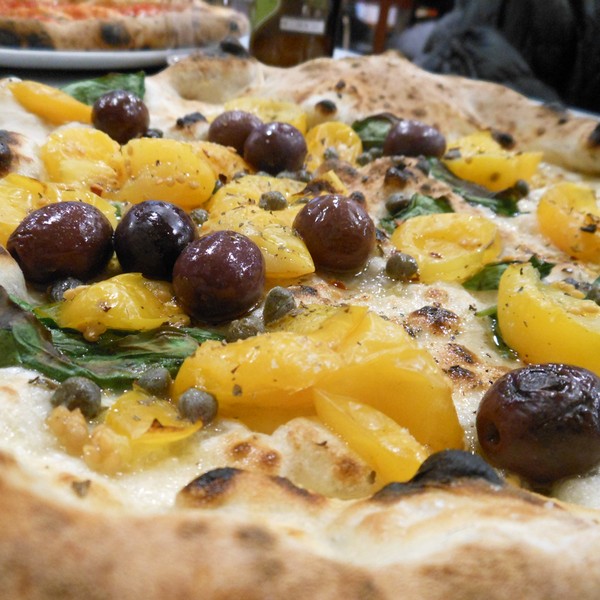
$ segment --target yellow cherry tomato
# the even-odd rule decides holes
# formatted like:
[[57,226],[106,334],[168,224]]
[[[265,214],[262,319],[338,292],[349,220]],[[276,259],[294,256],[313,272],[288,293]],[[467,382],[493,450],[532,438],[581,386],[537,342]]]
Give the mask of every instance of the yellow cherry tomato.
[[[37,203],[44,190],[44,186],[35,180],[20,176],[10,175],[0,181],[0,244],[5,247],[8,239],[12,233],[30,211],[38,207]],[[35,184],[32,188],[31,183]]]
[[501,191],[514,185],[519,180],[529,181],[536,171],[543,156],[541,152],[515,152],[506,150],[494,140],[490,132],[486,131],[480,131],[455,141],[448,147],[448,156],[452,156],[452,151],[456,150],[460,154],[455,158],[445,158],[443,162],[451,172],[461,178],[481,185],[492,191]]
[[528,264],[510,265],[501,277],[498,293],[498,323],[504,340],[525,362],[532,363],[561,362],[587,368],[600,375],[600,307],[595,302],[571,296],[562,289],[542,282],[535,268]]
[[25,80],[10,83],[9,87],[16,100],[27,110],[48,121],[53,124],[58,125],[74,121],[84,123],[91,123],[92,107],[80,102],[64,92],[51,86],[37,82]]
[[[331,394],[339,394],[371,406],[383,413],[408,430],[421,444],[435,450],[450,448],[462,448],[464,444],[464,433],[459,423],[452,397],[450,384],[429,353],[415,342],[400,325],[382,318],[371,312],[367,312],[361,322],[350,330],[335,347],[344,362],[341,366],[315,383],[315,389]],[[335,326],[330,332],[335,335],[339,328]]]
[[102,131],[88,127],[69,127],[55,131],[48,138],[40,150],[40,154],[50,181],[98,187],[102,189],[115,189],[123,178],[124,163],[119,144]]
[[321,391],[315,391],[315,406],[318,417],[347,443],[349,447],[365,460],[378,474],[378,483],[385,484],[396,481],[402,482],[411,479],[430,452],[412,436],[409,431],[384,414],[370,406],[346,397]]
[[538,223],[543,234],[547,237],[559,248],[576,259],[600,263],[600,209],[594,191],[590,188],[581,184],[569,182],[562,182],[550,188],[540,199],[537,210]]
[[395,230],[391,238],[392,244],[399,250],[412,256],[418,262],[420,282],[429,283],[437,281],[448,281],[463,282],[476,273],[486,264],[498,259],[501,249],[501,241],[496,225],[490,220],[480,216],[456,213],[443,213],[428,215],[416,216],[405,221]]
[[348,125],[342,122],[335,121],[331,121],[317,125],[309,130],[306,135],[306,140],[308,152],[306,164],[308,170],[313,171],[321,165],[325,160],[325,154],[330,149],[335,151],[339,159],[353,163],[362,152],[362,143],[361,139],[355,131]]
[[168,201],[188,210],[199,207],[209,199],[213,192],[216,181],[215,172],[206,157],[185,142],[167,139],[141,138],[132,140],[122,147],[125,165],[126,181],[119,190],[105,196],[116,200],[137,203],[151,199]]
[[194,423],[183,418],[174,404],[166,400],[162,400],[144,393],[139,390],[135,389],[125,393],[116,400],[106,413],[105,424],[121,435],[125,436],[130,439],[134,447],[139,444],[150,445],[163,445],[179,441],[188,437],[202,428],[202,420]]
[[66,294],[66,300],[46,310],[61,327],[80,330],[88,339],[95,339],[108,329],[131,331],[140,331],[154,329],[168,322],[179,323],[187,320],[182,310],[174,301],[170,283],[145,279],[140,273],[125,273],[91,285],[77,287]]
[[297,104],[291,102],[255,97],[241,97],[226,102],[223,109],[227,111],[234,110],[240,110],[254,114],[260,118],[263,122],[283,122],[288,123],[294,126],[304,135],[307,130],[307,116],[303,109]]

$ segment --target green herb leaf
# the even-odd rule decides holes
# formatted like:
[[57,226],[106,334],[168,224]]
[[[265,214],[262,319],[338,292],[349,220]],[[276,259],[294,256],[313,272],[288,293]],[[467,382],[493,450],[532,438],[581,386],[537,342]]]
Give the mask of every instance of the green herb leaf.
[[518,205],[518,201],[524,197],[527,193],[526,186],[518,184],[500,192],[492,192],[483,187],[471,182],[466,181],[457,177],[442,164],[444,163],[432,157],[429,161],[430,169],[429,174],[433,177],[448,184],[454,192],[461,196],[471,204],[483,206],[502,216],[514,216],[519,214]]
[[385,217],[380,220],[380,227],[390,234],[394,231],[397,226],[399,220],[405,220],[417,216],[433,214],[454,212],[448,199],[444,197],[435,198],[421,194],[415,193],[410,199],[409,204],[404,208],[389,217]]
[[0,366],[23,366],[37,371],[53,379],[60,381],[75,375],[88,377],[102,387],[116,390],[128,388],[140,374],[151,367],[164,366],[174,375],[183,361],[195,351],[199,344],[209,339],[223,339],[220,335],[202,329],[165,327],[145,332],[125,332],[109,331],[102,335],[97,342],[87,342],[79,332],[54,327],[51,319],[45,319],[46,326],[31,313],[10,299],[4,289],[0,287]]
[[497,290],[499,283],[501,277],[510,264],[514,264],[515,261],[502,261],[488,264],[480,271],[464,282],[463,283],[463,288],[474,291],[480,291]]
[[494,344],[501,356],[507,358],[518,359],[518,356],[515,351],[510,348],[503,339],[500,331],[496,306],[492,306],[492,307],[476,313],[477,317],[489,318],[490,333]]
[[363,147],[366,151],[375,148],[381,148],[387,136],[389,131],[394,124],[398,122],[398,118],[390,113],[383,113],[371,116],[353,123],[352,127],[362,140]]
[[[502,276],[510,264],[521,264],[520,261],[501,261],[487,264],[479,272],[463,283],[463,287],[472,291],[486,291],[497,290]],[[528,261],[533,266],[538,270],[541,278],[545,278],[556,264],[543,261],[533,254]]]
[[62,90],[81,102],[92,106],[96,100],[103,95],[111,91],[122,89],[133,93],[141,99],[143,99],[145,94],[145,75],[143,71],[131,74],[123,73],[111,73],[98,78],[71,83],[63,87]]

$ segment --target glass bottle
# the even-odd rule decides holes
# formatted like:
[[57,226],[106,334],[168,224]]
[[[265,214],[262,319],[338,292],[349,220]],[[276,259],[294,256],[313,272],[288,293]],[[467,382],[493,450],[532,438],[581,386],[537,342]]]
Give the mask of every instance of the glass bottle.
[[250,39],[250,53],[263,63],[276,66],[289,67],[319,56],[331,56],[334,49],[339,12],[340,0],[255,0],[251,16],[252,33]]

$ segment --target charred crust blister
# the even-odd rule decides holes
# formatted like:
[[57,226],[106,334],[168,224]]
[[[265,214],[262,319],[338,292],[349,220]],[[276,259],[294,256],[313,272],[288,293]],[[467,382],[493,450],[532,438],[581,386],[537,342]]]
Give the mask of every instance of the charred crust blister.
[[112,23],[108,22],[100,24],[100,37],[107,45],[118,48],[127,47],[131,42],[131,35],[123,23]]
[[407,324],[413,329],[421,330],[425,329],[436,335],[443,335],[452,333],[458,330],[460,323],[460,317],[454,313],[442,307],[433,305],[427,305],[410,313],[407,319]]
[[415,476],[406,483],[395,482],[387,485],[371,497],[374,501],[393,501],[404,495],[421,491],[429,485],[449,485],[461,480],[468,480],[472,479],[484,481],[493,486],[504,486],[504,481],[491,466],[486,463],[480,456],[461,450],[445,450],[432,455],[424,461]]
[[183,488],[179,493],[180,497],[184,498],[194,504],[209,504],[215,500],[223,497],[228,489],[234,484],[234,480],[243,472],[240,469],[228,467],[214,469],[203,474],[195,479]]
[[189,128],[197,123],[202,122],[207,122],[206,117],[202,113],[198,112],[192,112],[181,117],[176,120],[176,128],[181,129]]
[[323,115],[332,116],[337,112],[337,107],[334,101],[328,99],[324,99],[316,103],[315,109]]
[[591,148],[596,148],[600,146],[600,124],[598,124],[590,134],[587,140],[587,145]]

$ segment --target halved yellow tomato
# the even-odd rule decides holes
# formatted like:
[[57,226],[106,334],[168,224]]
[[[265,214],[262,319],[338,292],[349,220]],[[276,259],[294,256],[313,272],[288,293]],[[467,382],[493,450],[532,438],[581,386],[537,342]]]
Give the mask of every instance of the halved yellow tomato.
[[332,394],[339,394],[371,406],[390,417],[398,424],[408,429],[418,441],[434,450],[464,447],[463,431],[459,423],[452,397],[450,384],[429,353],[415,342],[400,325],[382,318],[371,312],[367,312],[362,321],[349,332],[335,348],[343,360],[342,365],[315,383],[315,389]]
[[44,191],[44,186],[35,180],[18,175],[11,174],[0,181],[0,245],[6,246],[7,241],[12,233],[30,211],[38,207],[38,201]]
[[183,440],[202,428],[202,420],[194,423],[183,418],[174,403],[151,396],[137,389],[127,392],[118,398],[107,411],[105,419],[105,424],[121,435],[125,436],[130,439],[134,447],[138,444],[151,445],[163,445]]
[[116,193],[106,194],[106,197],[121,201],[136,203],[151,199],[169,201],[187,210],[201,206],[211,197],[216,181],[216,175],[208,160],[187,143],[175,140],[167,139],[140,138],[132,140],[122,147],[127,178],[123,186]]
[[53,124],[58,125],[74,121],[84,123],[91,123],[92,107],[80,102],[66,93],[52,86],[29,80],[10,82],[9,87],[12,93],[19,103],[27,110],[48,121]]
[[104,189],[117,188],[123,178],[124,163],[119,144],[102,131],[88,127],[68,127],[54,132],[47,138],[46,143],[40,148],[40,154],[50,180],[65,183],[90,186],[94,185]]
[[489,131],[481,131],[456,140],[448,146],[448,156],[452,156],[452,150],[458,151],[458,156],[454,158],[446,157],[443,161],[449,170],[460,178],[482,185],[492,191],[501,191],[514,185],[519,180],[529,181],[536,171],[543,155],[541,152],[515,152],[506,150],[497,142],[493,138]]
[[600,208],[594,191],[587,186],[581,184],[569,182],[562,182],[553,186],[543,194],[539,202],[537,210],[538,223],[543,234],[547,237],[559,248],[571,256],[577,259],[600,263]]
[[523,360],[530,363],[560,362],[587,368],[600,375],[600,307],[594,302],[569,295],[565,290],[542,282],[536,269],[528,264],[510,265],[501,277],[498,293],[498,322],[503,337],[507,344],[516,351]]
[[333,149],[341,160],[353,163],[362,152],[362,143],[361,139],[355,131],[348,125],[342,122],[336,121],[330,121],[315,126],[310,129],[305,136],[308,150],[306,162],[306,166],[309,171],[313,171],[317,168],[324,162],[326,153],[329,149]]
[[148,280],[138,273],[125,273],[94,284],[79,287],[67,293],[64,301],[50,307],[46,312],[63,328],[78,329],[89,339],[95,339],[108,329],[131,331],[140,331],[154,329],[167,322],[185,323],[188,319],[181,309],[174,301],[170,283]]
[[378,483],[385,484],[396,481],[402,482],[411,479],[430,452],[412,436],[409,430],[397,424],[394,420],[370,406],[346,397],[322,391],[315,391],[315,406],[318,417],[337,434],[360,456],[373,467],[378,476]]
[[218,399],[220,412],[229,416],[237,416],[236,407],[270,408],[286,410],[305,410],[312,406],[312,394],[310,388],[327,373],[339,367],[342,360],[327,344],[315,341],[306,336],[284,331],[276,331],[224,345],[220,342],[211,341],[205,342],[196,350],[195,354],[184,361],[174,383],[173,394],[175,398],[192,386],[210,392]]
[[486,264],[498,259],[501,249],[501,241],[496,225],[490,220],[480,216],[458,213],[444,213],[416,216],[405,221],[392,233],[391,242],[399,250],[412,256],[418,262],[420,282],[429,283],[437,281],[450,281],[463,282],[476,273]]

